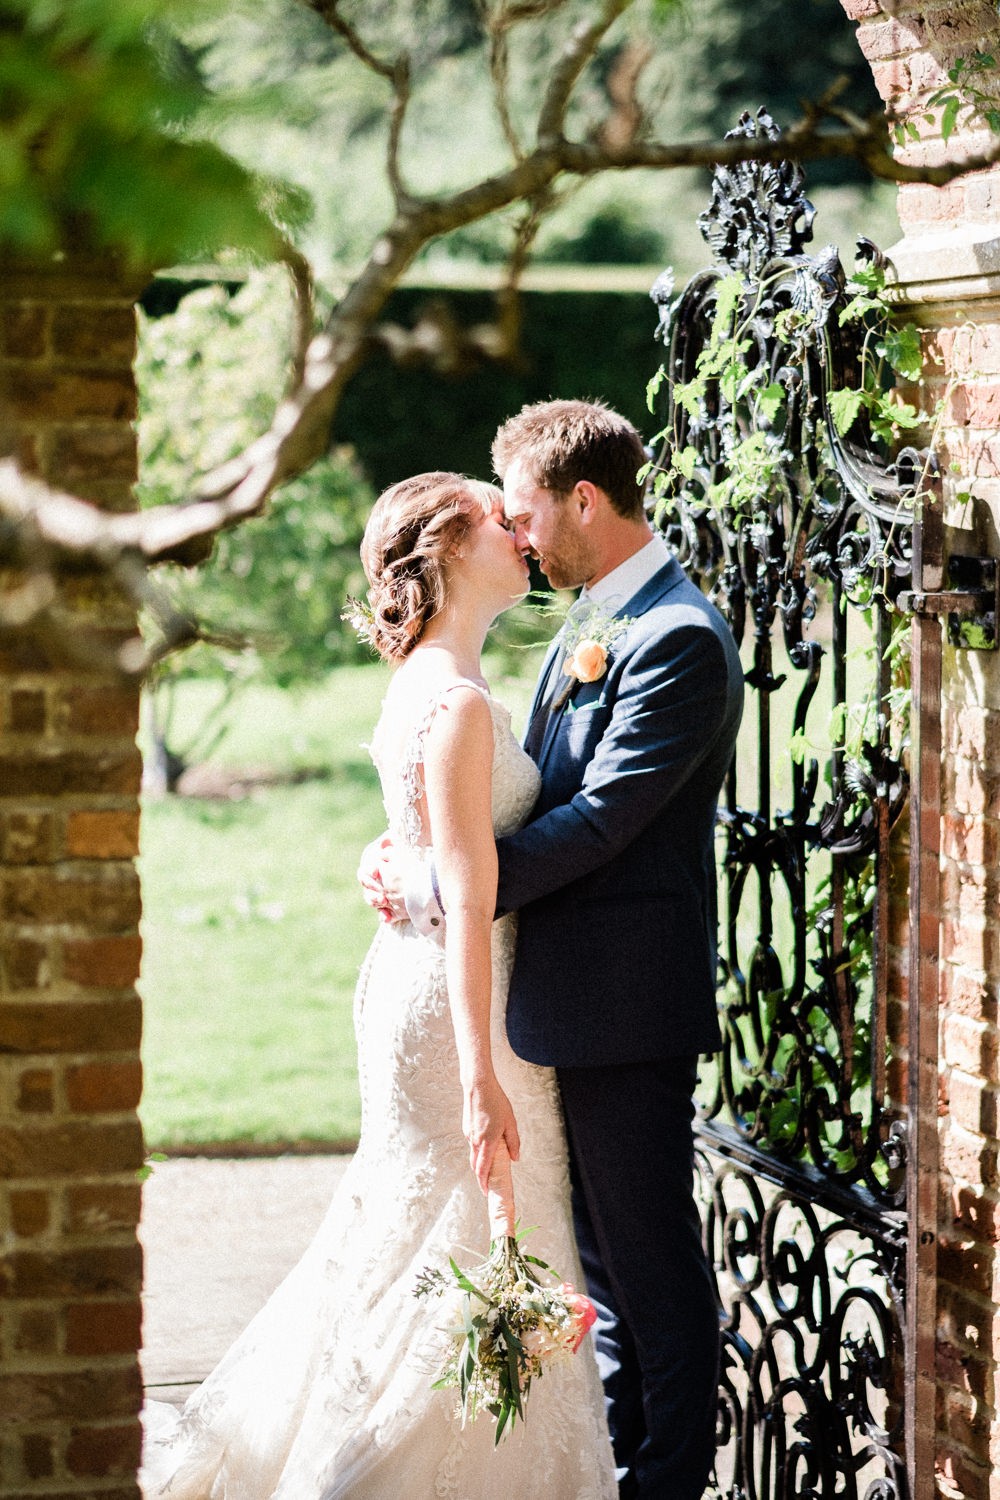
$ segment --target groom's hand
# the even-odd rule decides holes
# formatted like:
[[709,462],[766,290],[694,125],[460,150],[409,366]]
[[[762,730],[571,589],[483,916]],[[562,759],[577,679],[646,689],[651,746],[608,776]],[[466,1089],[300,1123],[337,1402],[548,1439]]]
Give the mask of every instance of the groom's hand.
[[406,919],[407,914],[397,865],[393,855],[392,838],[387,832],[365,847],[362,853],[357,874],[365,901],[377,912],[380,920],[387,923]]

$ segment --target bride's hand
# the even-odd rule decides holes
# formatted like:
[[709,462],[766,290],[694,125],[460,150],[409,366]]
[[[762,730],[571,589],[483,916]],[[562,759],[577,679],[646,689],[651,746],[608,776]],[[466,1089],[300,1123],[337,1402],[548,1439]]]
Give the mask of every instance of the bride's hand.
[[377,912],[381,921],[390,922],[405,919],[407,914],[398,869],[394,861],[392,838],[386,833],[367,845],[362,852],[357,873],[365,901]]
[[469,1144],[470,1165],[483,1193],[487,1194],[490,1174],[498,1147],[503,1141],[512,1161],[518,1159],[520,1147],[517,1125],[511,1103],[495,1078],[477,1081],[464,1091],[463,1131]]

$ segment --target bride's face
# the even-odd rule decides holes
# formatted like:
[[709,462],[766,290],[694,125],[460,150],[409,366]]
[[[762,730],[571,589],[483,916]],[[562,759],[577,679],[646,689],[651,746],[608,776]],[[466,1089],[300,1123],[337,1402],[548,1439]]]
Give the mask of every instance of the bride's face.
[[494,604],[498,613],[527,595],[530,588],[528,563],[518,547],[512,527],[505,519],[502,506],[498,504],[474,526],[461,546],[462,565],[477,591]]

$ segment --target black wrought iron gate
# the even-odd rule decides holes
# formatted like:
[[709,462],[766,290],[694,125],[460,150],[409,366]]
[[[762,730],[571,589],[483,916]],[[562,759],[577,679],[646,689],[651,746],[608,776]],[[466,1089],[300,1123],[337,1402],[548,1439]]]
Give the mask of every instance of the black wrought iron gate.
[[[716,1272],[723,1338],[716,1475],[720,1493],[732,1500],[917,1500],[933,1483],[933,1151],[937,928],[912,924],[909,1033],[903,976],[909,890],[935,910],[940,630],[907,606],[940,572],[939,520],[929,519],[922,536],[914,505],[933,491],[930,456],[909,450],[890,462],[862,398],[867,361],[879,337],[871,311],[843,319],[851,289],[834,248],[803,254],[813,221],[794,163],[752,164],[715,172],[711,202],[699,223],[715,258],[675,299],[665,277],[654,288],[667,350],[660,396],[664,446],[655,455],[658,519],[690,572],[731,622],[749,685],[741,748],[723,796],[720,835],[720,1012],[724,1046],[704,1068],[697,1145],[707,1241]],[[912,877],[901,855],[911,785],[931,811],[910,821]],[[766,115],[740,120],[740,133],[777,135]],[[869,390],[878,391],[877,363],[867,365]],[[879,253],[859,243],[870,266]]]

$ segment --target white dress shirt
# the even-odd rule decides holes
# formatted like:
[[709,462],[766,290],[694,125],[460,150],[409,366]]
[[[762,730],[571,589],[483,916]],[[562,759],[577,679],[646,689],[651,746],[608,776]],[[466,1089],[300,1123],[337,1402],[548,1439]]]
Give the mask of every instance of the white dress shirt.
[[660,533],[655,533],[643,547],[591,586],[585,586],[580,595],[581,602],[611,606],[610,612],[615,613],[633,599],[668,560],[671,554],[666,542]]

